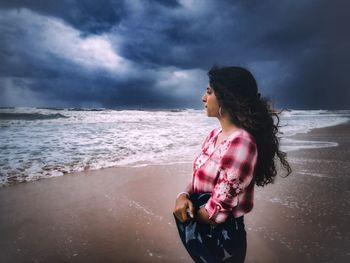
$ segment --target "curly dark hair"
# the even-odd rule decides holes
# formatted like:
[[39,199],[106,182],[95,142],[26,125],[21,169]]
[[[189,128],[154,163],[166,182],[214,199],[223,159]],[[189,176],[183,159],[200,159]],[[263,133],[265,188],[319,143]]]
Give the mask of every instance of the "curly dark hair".
[[254,178],[257,186],[264,186],[273,182],[277,174],[276,163],[277,157],[285,171],[287,177],[291,172],[291,168],[286,158],[286,153],[280,150],[279,142],[281,137],[278,137],[280,125],[279,124],[280,120],[279,116],[282,111],[278,112],[272,108],[269,98],[260,97],[258,90],[256,81],[252,74],[247,69],[240,67],[222,67],[214,66],[208,73],[210,85],[213,89],[219,104],[223,112],[227,112],[235,125],[248,131],[254,138],[257,144],[258,156]]

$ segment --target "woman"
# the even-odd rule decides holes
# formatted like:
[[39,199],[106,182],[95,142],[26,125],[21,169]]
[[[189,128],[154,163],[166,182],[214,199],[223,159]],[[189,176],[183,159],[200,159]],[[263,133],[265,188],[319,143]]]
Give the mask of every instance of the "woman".
[[[286,154],[279,150],[278,126],[279,120],[278,113],[274,112],[266,99],[260,97],[254,77],[248,70],[240,67],[214,67],[208,72],[209,84],[202,99],[204,103],[208,117],[217,117],[222,127],[212,130],[203,143],[201,152],[194,162],[192,182],[186,187],[185,191],[178,194],[174,212],[175,219],[182,242],[195,262],[244,262],[246,251],[246,235],[243,219],[244,215],[252,210],[253,202],[254,185],[262,186],[272,183],[277,173],[274,160],[276,156],[289,175],[291,170],[286,158]],[[276,117],[277,124],[273,123]]]

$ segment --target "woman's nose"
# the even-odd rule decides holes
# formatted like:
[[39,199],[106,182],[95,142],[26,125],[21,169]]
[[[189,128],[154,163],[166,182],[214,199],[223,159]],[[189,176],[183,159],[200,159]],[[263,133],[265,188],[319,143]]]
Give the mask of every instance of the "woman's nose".
[[202,102],[206,102],[206,96],[205,93],[202,97]]

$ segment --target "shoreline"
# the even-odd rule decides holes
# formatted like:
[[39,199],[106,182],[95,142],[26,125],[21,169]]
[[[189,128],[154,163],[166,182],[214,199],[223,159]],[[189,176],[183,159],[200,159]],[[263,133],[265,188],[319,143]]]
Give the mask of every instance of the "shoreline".
[[[18,184],[0,188],[0,232],[1,262],[191,262],[190,258],[180,242],[172,213],[176,196],[192,178],[192,162],[179,164],[165,165],[150,165],[142,167],[118,167],[68,174],[64,176]],[[349,184],[350,154],[350,123],[330,127],[315,129],[308,133],[295,135],[298,139],[313,140],[326,140],[333,139],[340,145],[330,148],[305,149],[288,152],[288,159],[292,164],[293,173],[287,178],[278,177],[274,184],[261,188],[256,188],[254,210],[245,217],[245,221],[248,238],[248,248],[246,262],[316,262],[345,262],[349,260],[350,231],[348,226],[350,203],[336,200],[350,200]]]
[[[79,171],[75,171],[69,172],[59,176],[53,176],[37,178],[26,181],[11,181],[12,179],[7,183],[0,185],[0,189],[4,187],[12,187],[18,184],[22,184],[31,183],[37,181],[45,180],[60,177],[72,175],[76,175],[94,172],[101,170],[123,168],[140,168],[150,166],[163,166],[192,163],[192,160],[175,162],[173,161],[166,161],[162,160],[164,161],[160,163],[153,163],[142,161],[138,161],[134,163],[123,165],[117,165],[109,167],[103,167],[95,169],[89,170]],[[318,130],[322,130],[327,129],[334,127],[337,129],[338,125],[340,128],[349,124],[350,124],[350,120],[348,122],[326,127],[318,128],[311,129],[310,131],[303,133],[297,133],[291,136],[284,137],[285,139],[294,141],[299,142],[310,142],[310,138],[308,138],[309,133],[319,133]],[[328,145],[320,146],[309,147],[303,146],[299,146],[299,148],[285,151],[288,153],[294,151],[298,151],[306,149],[320,149],[332,147],[338,147],[338,143],[334,141],[327,141]],[[324,142],[326,141],[319,140],[319,142]],[[330,145],[334,143],[337,145]]]

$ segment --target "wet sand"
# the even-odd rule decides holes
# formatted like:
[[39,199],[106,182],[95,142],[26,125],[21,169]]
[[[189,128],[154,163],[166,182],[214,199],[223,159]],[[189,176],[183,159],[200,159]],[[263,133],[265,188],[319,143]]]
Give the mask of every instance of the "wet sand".
[[[0,262],[191,262],[190,258],[180,242],[173,218],[172,212],[176,195],[191,179],[192,163],[168,165],[154,165],[136,168],[113,168],[74,174],[0,188]],[[288,155],[294,173],[287,178],[278,177],[275,183],[266,187],[256,189],[255,208],[245,217],[248,236],[248,249],[246,262],[348,262],[350,258],[350,228],[348,224],[350,216],[350,124],[320,129],[316,129],[307,134],[301,134],[294,137],[303,140],[335,141],[339,143],[338,147],[292,151]]]

